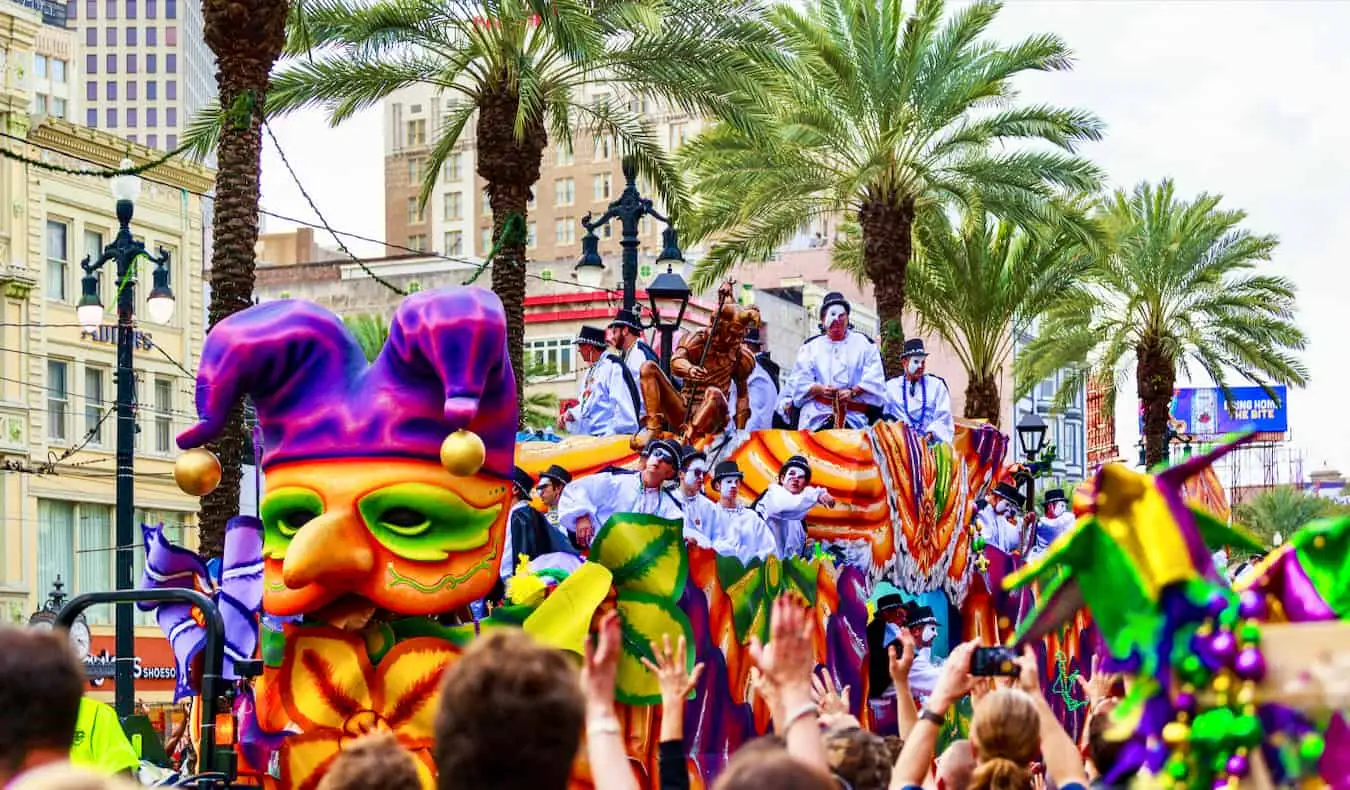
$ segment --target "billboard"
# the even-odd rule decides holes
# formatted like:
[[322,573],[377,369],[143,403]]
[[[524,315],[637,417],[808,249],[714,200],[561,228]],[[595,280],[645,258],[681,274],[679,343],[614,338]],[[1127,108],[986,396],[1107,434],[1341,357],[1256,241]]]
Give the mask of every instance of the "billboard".
[[1203,438],[1220,436],[1232,432],[1250,430],[1265,434],[1282,434],[1288,431],[1286,388],[1282,386],[1273,386],[1274,398],[1262,387],[1231,387],[1227,395],[1219,388],[1182,388],[1175,390],[1170,410],[1173,421],[1172,426],[1177,432]]

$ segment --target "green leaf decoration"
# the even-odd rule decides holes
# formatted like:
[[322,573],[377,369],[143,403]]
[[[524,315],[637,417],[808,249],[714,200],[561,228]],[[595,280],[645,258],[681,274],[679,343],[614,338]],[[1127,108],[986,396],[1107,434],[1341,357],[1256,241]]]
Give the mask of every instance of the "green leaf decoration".
[[1341,620],[1350,618],[1350,564],[1345,560],[1350,554],[1350,516],[1316,520],[1294,534],[1289,542],[1295,546],[1296,558],[1317,591]]
[[720,583],[731,602],[734,628],[739,642],[746,643],[752,635],[758,635],[762,642],[768,638],[770,604],[780,595],[790,592],[798,594],[813,607],[817,602],[817,567],[811,562],[794,558],[784,562],[775,557],[764,560],[754,559],[747,565],[736,558],[718,555],[716,565]]
[[[619,702],[631,705],[654,705],[662,701],[657,677],[641,664],[640,658],[652,659],[651,643],[667,635],[674,642],[682,635],[691,647],[695,641],[692,626],[685,614],[670,600],[641,591],[623,590],[618,593],[616,604],[620,615],[623,649],[617,672],[616,697]],[[695,652],[691,649],[687,655],[688,668],[692,669]]]
[[624,590],[638,591],[675,600],[683,594],[688,574],[689,563],[681,521],[646,515],[620,513],[610,517],[599,531],[591,546],[589,561],[603,565],[613,573],[615,586]]

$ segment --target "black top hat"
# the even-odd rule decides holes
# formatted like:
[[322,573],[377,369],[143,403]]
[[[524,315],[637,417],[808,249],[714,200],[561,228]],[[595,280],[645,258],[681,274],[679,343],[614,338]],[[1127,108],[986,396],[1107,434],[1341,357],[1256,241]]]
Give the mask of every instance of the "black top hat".
[[714,472],[714,483],[720,482],[723,479],[732,477],[743,478],[743,474],[734,460],[720,461],[715,467]]
[[540,474],[540,484],[546,479],[551,481],[560,486],[564,486],[568,484],[572,481],[572,475],[567,470],[556,464],[548,467],[545,471]]
[[695,460],[707,460],[706,454],[702,451],[690,445],[685,445],[682,450],[682,455],[681,468],[686,468]]
[[641,327],[638,322],[637,316],[631,309],[620,308],[617,312],[613,320],[609,323],[608,327],[620,326],[632,329],[635,332],[641,332]]
[[649,443],[644,449],[643,455],[648,456],[656,455],[662,457],[677,468],[681,466],[682,458],[680,446],[671,440],[659,439]]
[[899,594],[891,593],[879,597],[876,602],[876,613],[880,614],[887,611],[905,607],[903,599]]
[[905,341],[902,354],[902,359],[911,356],[929,356],[926,351],[924,342],[922,338],[912,338]]
[[811,470],[808,459],[800,455],[792,455],[785,461],[780,469],[779,475],[780,481],[787,469],[794,468],[802,470],[806,476],[808,483],[811,477]]
[[744,344],[758,348],[762,345],[760,329],[758,328],[754,328],[747,330],[743,342]]
[[905,624],[907,628],[931,624],[936,625],[938,622],[931,608],[924,605],[911,605],[908,610]]
[[527,472],[518,466],[513,467],[513,482],[517,495],[528,498],[535,485],[535,481]]
[[1044,503],[1048,505],[1054,502],[1062,502],[1066,503],[1069,501],[1063,489],[1048,489],[1045,494]]
[[1024,508],[1026,503],[1025,494],[1015,486],[1005,482],[999,482],[994,489],[993,494],[1014,504],[1019,508]]
[[588,345],[602,349],[607,347],[604,330],[597,327],[589,326],[582,326],[576,339],[575,343],[579,345]]
[[825,297],[819,309],[819,317],[822,319],[829,308],[835,305],[839,305],[843,306],[845,310],[851,314],[851,306],[842,294],[838,292],[829,292]]

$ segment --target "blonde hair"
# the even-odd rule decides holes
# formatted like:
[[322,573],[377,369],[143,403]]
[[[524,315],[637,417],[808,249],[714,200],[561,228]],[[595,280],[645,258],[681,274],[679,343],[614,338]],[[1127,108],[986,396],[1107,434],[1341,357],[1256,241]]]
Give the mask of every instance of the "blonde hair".
[[1040,748],[1040,726],[1039,715],[1032,700],[1026,693],[1011,689],[998,689],[984,698],[974,711],[970,732],[971,741],[977,751],[978,761],[973,773],[970,787],[974,790],[1023,790],[1030,786],[1031,773],[1028,767],[1036,758]]

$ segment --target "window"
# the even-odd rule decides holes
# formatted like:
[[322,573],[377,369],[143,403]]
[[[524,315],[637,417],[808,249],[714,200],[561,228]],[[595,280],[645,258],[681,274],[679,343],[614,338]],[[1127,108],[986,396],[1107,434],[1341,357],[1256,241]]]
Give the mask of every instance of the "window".
[[117,46],[117,28],[114,26],[109,26],[105,28],[105,46]]
[[137,82],[134,80],[128,80],[125,85],[125,95],[128,100],[136,100],[138,97]]
[[165,19],[177,19],[177,0],[165,0]]
[[177,100],[176,80],[168,80],[166,83],[166,99],[172,101]]
[[158,149],[158,134],[149,134],[147,137],[147,146],[153,149]]
[[86,64],[85,71],[87,75],[94,75],[98,73],[97,68],[97,55],[93,54],[86,54]]
[[135,53],[127,53],[125,56],[125,72],[129,74],[133,74],[137,73],[137,58]]
[[[74,526],[75,503],[38,499],[37,580],[39,590],[50,590],[59,576],[68,595],[75,595],[76,585],[74,564],[77,556],[74,552],[75,531]],[[108,609],[102,605],[86,609],[86,617],[94,614],[95,610]]]
[[31,105],[33,114],[47,114],[47,100],[48,98],[46,94],[35,94]]
[[48,68],[48,58],[40,54],[34,54],[34,74],[35,78],[44,80],[48,78],[49,69]]
[[67,103],[66,99],[56,97],[52,97],[51,103],[50,114],[55,117],[63,119],[67,117]]
[[158,119],[157,114],[157,108],[153,107],[148,107],[146,110],[146,126],[149,128],[156,128]]
[[146,0],[145,5],[145,17],[148,19],[153,19],[157,18],[157,0]]
[[555,144],[555,157],[556,165],[561,166],[569,166],[574,164],[574,152],[570,146],[565,142]]
[[97,45],[97,27],[91,26],[86,28],[86,46],[93,47]]
[[125,29],[124,40],[128,46],[136,46],[138,39],[138,29],[133,26],[129,26]]
[[125,19],[133,20],[137,18],[137,9],[136,0],[125,0]]
[[1056,383],[1053,376],[1039,382],[1037,386],[1037,398],[1043,401],[1050,401],[1054,399],[1056,387]]
[[131,143],[136,144],[138,141],[138,135],[134,134],[130,134],[126,137]]
[[613,148],[613,138],[609,135],[602,135],[595,140],[594,160],[599,161],[608,161],[612,158]]
[[[115,586],[114,569],[116,556],[111,506],[106,505],[38,499],[38,580],[49,588],[59,575],[68,594],[110,590]],[[87,610],[85,615],[91,624],[106,624],[110,622],[114,611],[113,607],[97,606]]]
[[481,193],[481,212],[482,216],[491,216],[490,196],[487,190],[485,188]]
[[[143,510],[138,508],[134,511],[133,524],[138,525],[161,526],[163,534],[168,541],[179,546],[184,545],[187,532],[187,514],[173,511]],[[144,551],[133,551],[134,558],[133,567],[133,579],[140,580],[144,574],[145,555]],[[143,612],[137,609],[135,615],[137,625],[156,625],[156,615],[155,611]]]
[[[176,73],[177,57],[176,53],[167,53],[165,60],[165,73],[171,74]],[[171,45],[176,45],[176,36],[169,35],[175,28],[170,28],[166,30],[166,44]]]
[[145,60],[145,69],[146,73],[157,73],[157,55],[153,53],[147,53]]
[[155,27],[147,27],[145,30],[145,42],[147,46],[157,46],[157,35],[158,29]]
[[669,130],[669,150],[673,151],[679,148],[685,141],[687,137],[687,125],[684,123],[671,123]]
[[525,356],[527,364],[531,364],[548,370],[551,375],[565,375],[573,373],[573,341],[569,338],[552,338],[527,341],[525,345]]
[[86,113],[86,126],[93,128],[97,128],[97,110],[94,108],[87,108]]
[[555,233],[557,244],[569,244],[574,242],[575,238],[575,233],[574,220],[569,217],[556,220]]
[[[491,228],[480,228],[480,251],[485,258],[491,251],[493,243],[493,232]],[[532,221],[527,227],[533,228],[534,224]]]
[[463,192],[449,192],[444,195],[444,219],[448,221],[457,221],[463,219]]
[[170,127],[176,127],[177,123],[177,108],[173,107],[168,107],[166,110],[166,125]]
[[93,20],[97,19],[97,0],[86,0],[85,15],[86,20]]
[[420,184],[422,180],[422,160],[416,157],[408,158],[408,180],[409,184]]
[[555,206],[561,206],[573,205],[575,197],[575,189],[574,178],[570,178],[559,179],[555,181]]
[[459,152],[452,152],[446,159],[443,170],[445,179],[451,181],[458,181],[462,179],[463,175],[463,155]]
[[51,80],[55,83],[59,83],[64,84],[67,80],[67,61],[59,59],[53,59],[50,61],[51,69]]
[[[157,81],[153,80],[148,80],[146,83],[146,100],[153,100],[157,99]],[[147,71],[153,71],[153,69],[149,68],[153,55],[147,55]]]
[[100,446],[104,444],[104,387],[106,379],[105,369],[90,365],[85,367],[84,390],[84,430],[92,445]]
[[407,220],[409,224],[419,224],[425,222],[425,212],[423,207],[419,203],[418,197],[411,197],[407,199]]
[[137,107],[128,107],[125,112],[126,119],[125,124],[127,128],[134,128],[137,126],[138,118]]
[[166,137],[166,148],[169,150],[173,150],[177,148],[178,139],[176,134],[168,134]]
[[[103,251],[104,245],[104,237],[102,231],[86,229],[83,234],[83,254],[93,260],[98,260]],[[105,276],[104,272],[111,272],[111,269],[106,266],[94,275],[99,279],[99,293],[105,306],[113,303],[111,284],[115,278],[110,274]],[[109,287],[105,288],[105,282]]]
[[107,108],[105,114],[105,127],[111,129],[117,128],[117,110],[114,108]]
[[112,74],[117,74],[117,55],[114,53],[108,53],[105,58],[105,73]]
[[595,201],[607,200],[611,197],[612,181],[612,175],[608,173],[603,173],[599,174],[595,174],[593,181],[593,196]]
[[407,132],[406,137],[408,145],[424,145],[426,141],[426,122],[424,118],[407,121],[406,126]]
[[117,81],[113,80],[108,80],[105,84],[105,97],[109,100],[116,100],[118,93],[117,89],[118,85]]
[[532,249],[537,247],[538,243],[537,224],[533,221],[527,222],[527,247]]
[[63,222],[48,219],[46,244],[47,258],[46,294],[48,298],[65,301],[69,298],[67,289],[69,261],[69,247],[68,240],[69,226]]
[[117,19],[117,0],[106,0],[105,5],[105,19],[113,20]]
[[463,247],[463,232],[457,230],[445,232],[445,247],[444,254],[450,256],[460,256],[464,254]]
[[173,408],[172,385],[170,379],[156,378],[154,382],[154,433],[155,439],[154,452],[158,454],[167,454],[171,452],[172,444],[172,414]]
[[69,377],[68,379],[69,363],[61,360],[48,360],[47,364],[48,438],[54,441],[65,441],[69,433]]
[[602,238],[611,238],[613,234],[613,222],[609,222],[603,226],[600,234]]
[[424,234],[414,234],[409,236],[408,248],[418,252],[425,252],[427,244],[427,236]]

